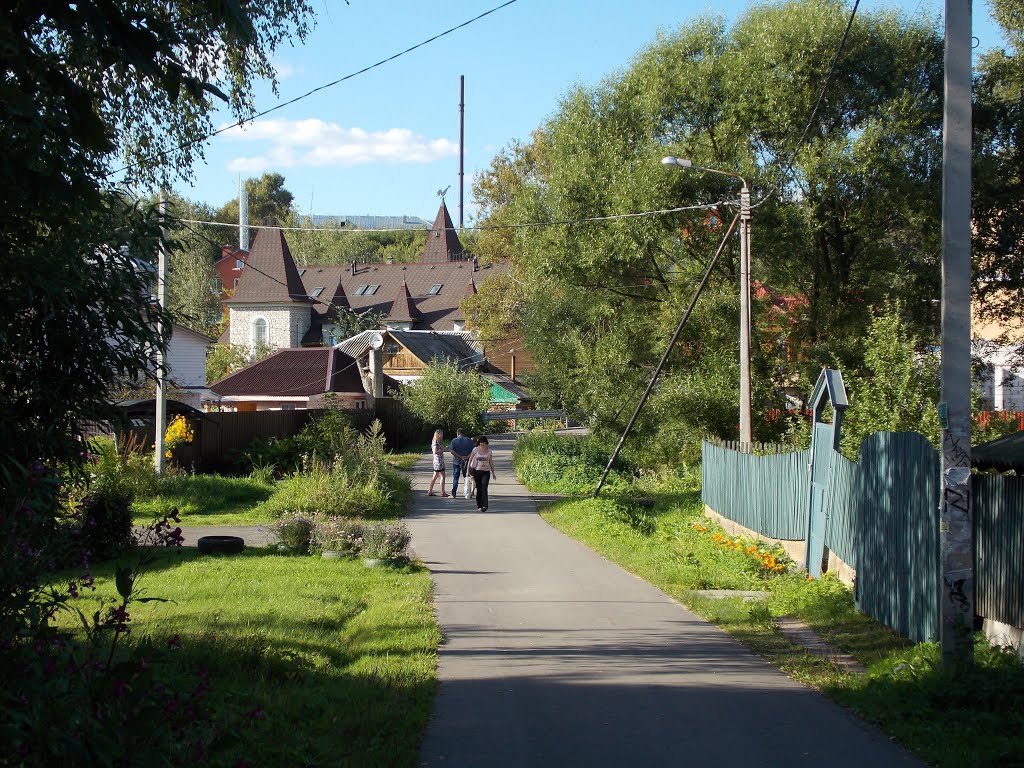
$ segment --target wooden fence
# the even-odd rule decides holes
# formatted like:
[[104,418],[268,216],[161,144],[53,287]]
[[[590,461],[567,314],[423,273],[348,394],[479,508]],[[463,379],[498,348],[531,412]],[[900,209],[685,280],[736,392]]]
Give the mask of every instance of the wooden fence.
[[[825,546],[857,571],[856,594],[860,609],[901,633],[919,641],[938,637],[940,616],[939,455],[923,436],[913,433],[877,433],[864,439],[857,462],[833,455],[826,501]],[[805,538],[808,516],[808,450],[779,455],[756,456],[705,443],[703,447],[703,502],[719,514],[765,536],[778,539],[799,540]],[[1024,509],[1024,478],[976,474],[972,480],[976,550],[976,612],[983,617],[1024,628]]]
[[[296,435],[311,420],[317,417],[319,410],[296,409],[290,411],[212,412],[190,419],[195,436],[192,443],[179,446],[175,453],[175,461],[181,466],[195,471],[229,473],[240,469],[239,461],[243,452],[257,439],[287,438]],[[398,450],[428,442],[431,430],[410,414],[400,401],[390,398],[376,399],[376,408],[345,411],[355,429],[364,432],[375,418],[381,420],[388,448]],[[123,431],[122,437],[139,450],[152,450],[154,442],[154,425],[139,426]]]

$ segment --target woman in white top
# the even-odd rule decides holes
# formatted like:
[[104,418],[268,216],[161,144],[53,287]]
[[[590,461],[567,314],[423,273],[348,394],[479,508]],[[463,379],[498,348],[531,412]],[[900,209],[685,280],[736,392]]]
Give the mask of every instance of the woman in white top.
[[496,480],[496,475],[493,462],[493,454],[489,447],[488,439],[484,436],[480,436],[477,445],[473,450],[467,462],[476,486],[477,511],[487,511],[488,505],[488,485],[492,475]]

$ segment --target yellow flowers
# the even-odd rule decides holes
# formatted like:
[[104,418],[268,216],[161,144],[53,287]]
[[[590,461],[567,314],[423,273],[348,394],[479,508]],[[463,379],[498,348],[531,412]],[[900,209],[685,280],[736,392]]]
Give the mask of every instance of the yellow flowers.
[[[710,539],[724,548],[751,556],[757,559],[761,567],[768,573],[782,573],[786,571],[787,566],[783,559],[788,559],[780,547],[769,548],[763,548],[740,537],[730,537],[719,531],[711,532]],[[699,533],[706,533],[710,531],[709,527],[698,522],[694,522],[691,527]]]
[[191,443],[194,439],[194,432],[185,417],[181,415],[176,415],[170,422],[164,434],[165,457],[168,459],[172,458],[173,451],[178,445]]

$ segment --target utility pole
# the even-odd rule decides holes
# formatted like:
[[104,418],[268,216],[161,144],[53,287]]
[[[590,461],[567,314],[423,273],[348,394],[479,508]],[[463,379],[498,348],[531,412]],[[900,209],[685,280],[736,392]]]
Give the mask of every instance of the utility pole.
[[[166,430],[166,358],[163,348],[167,330],[161,318],[157,324],[157,333],[159,344],[156,353],[157,368],[156,373],[156,403],[154,449],[155,468],[158,475],[162,475],[165,468],[165,457],[164,438]],[[162,191],[159,204],[160,226],[160,240],[158,252],[157,289],[157,302],[161,312],[166,308],[167,259],[164,224],[167,214],[167,199]]]
[[941,656],[945,667],[969,665],[973,661],[974,577],[971,485],[970,481],[971,427],[970,397],[971,251],[972,14],[971,0],[945,0],[945,86],[943,140],[941,356],[941,400],[939,406],[942,435],[940,540],[941,554]]
[[464,97],[464,75],[460,75],[459,125],[459,230],[462,231],[464,224],[464,114],[465,110]]
[[740,407],[739,439],[741,443],[749,445],[752,441],[750,349],[751,327],[751,281],[750,277],[751,247],[750,243],[751,219],[750,193],[747,183],[743,180],[740,201],[740,381],[739,389]]

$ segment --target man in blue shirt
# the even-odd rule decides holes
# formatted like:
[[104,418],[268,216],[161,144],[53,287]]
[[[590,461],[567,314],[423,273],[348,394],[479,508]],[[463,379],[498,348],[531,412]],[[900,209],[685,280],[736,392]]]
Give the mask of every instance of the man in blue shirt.
[[453,483],[452,498],[455,498],[457,494],[460,475],[460,470],[463,474],[468,475],[468,467],[466,463],[474,447],[473,441],[469,438],[465,436],[462,428],[457,428],[456,435],[449,446],[453,457]]

